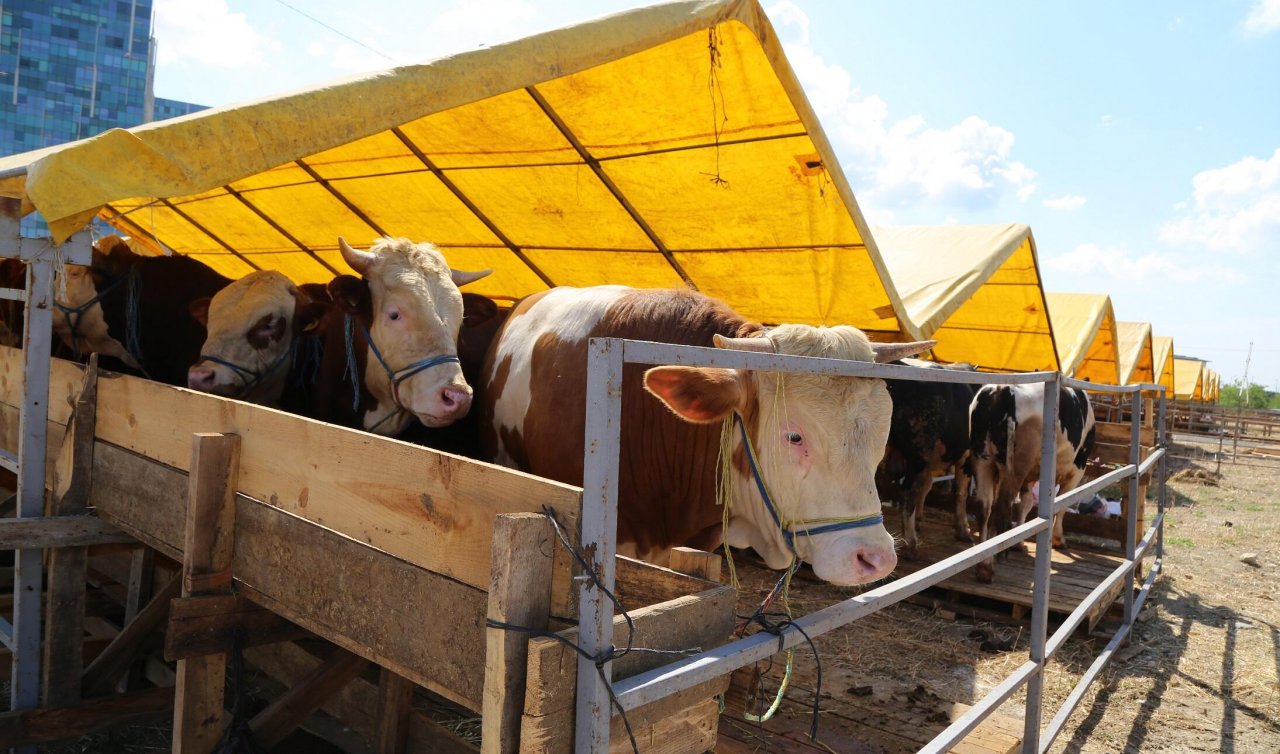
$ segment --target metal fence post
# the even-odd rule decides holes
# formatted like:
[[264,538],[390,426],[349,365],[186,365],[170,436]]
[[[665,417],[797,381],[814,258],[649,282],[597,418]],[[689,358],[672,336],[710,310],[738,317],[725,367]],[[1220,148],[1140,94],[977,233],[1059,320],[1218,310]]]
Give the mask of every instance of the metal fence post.
[[[587,562],[595,571],[601,585],[610,591],[614,589],[623,358],[623,341],[611,339],[591,339],[589,343],[585,425],[585,460],[580,540]],[[575,751],[579,754],[605,754],[609,747],[611,712],[610,692],[601,679],[594,663],[580,658],[577,668],[577,689],[575,735]],[[579,596],[579,644],[588,655],[595,656],[612,645],[613,606],[590,581],[581,581]],[[611,662],[603,665],[604,678],[611,678]]]
[[[1168,398],[1166,392],[1161,392],[1158,406],[1159,426],[1158,447],[1165,451],[1158,462],[1158,469],[1159,481],[1157,491],[1158,514],[1162,514],[1166,511],[1167,499],[1167,478],[1168,472],[1167,461],[1171,449],[1169,441],[1169,431],[1166,422],[1168,411]],[[1155,551],[1157,560],[1162,563],[1163,559],[1163,518],[1161,524],[1156,533]]]
[[[1131,434],[1129,463],[1135,467],[1133,475],[1129,478],[1128,489],[1129,506],[1126,515],[1125,556],[1127,560],[1134,561],[1138,534],[1137,514],[1140,506],[1139,495],[1141,491],[1140,477],[1136,468],[1141,462],[1141,415],[1142,409],[1141,392],[1134,391],[1131,400]],[[1126,574],[1124,597],[1124,623],[1131,626],[1134,619],[1134,591],[1135,577],[1140,564],[1134,562]]]
[[1036,553],[1034,569],[1034,593],[1029,642],[1030,660],[1036,664],[1036,671],[1028,677],[1024,722],[1023,751],[1028,754],[1037,754],[1039,746],[1045,665],[1052,548],[1054,506],[1056,491],[1057,412],[1059,395],[1059,382],[1056,375],[1044,383],[1042,414],[1044,421],[1042,439],[1038,513],[1040,518],[1049,520],[1050,524],[1036,535]]

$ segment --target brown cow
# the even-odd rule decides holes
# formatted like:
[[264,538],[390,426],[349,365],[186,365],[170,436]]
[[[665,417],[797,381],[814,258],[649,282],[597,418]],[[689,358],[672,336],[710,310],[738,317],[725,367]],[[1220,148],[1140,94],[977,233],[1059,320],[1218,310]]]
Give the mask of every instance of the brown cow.
[[[758,457],[760,470],[793,537],[794,553],[812,565],[817,576],[835,584],[860,584],[887,576],[896,564],[893,539],[883,526],[873,477],[888,434],[891,406],[883,380],[668,366],[650,369],[628,364],[624,371],[618,515],[619,552],[658,560],[675,545],[712,549],[723,541],[735,547],[753,547],[772,568],[783,568],[794,560],[788,536],[774,523],[759,494],[741,437],[745,430]],[[745,319],[720,302],[692,292],[603,286],[592,288],[558,288],[529,297],[516,306],[486,358],[480,407],[485,453],[496,461],[570,484],[583,483],[586,348],[590,337],[613,337],[878,362],[917,353],[931,344],[873,345],[857,328],[786,325],[770,330]],[[728,446],[728,532],[722,532],[722,508],[716,504],[723,429]],[[807,535],[804,529],[821,525],[823,519],[858,520],[858,527]]]

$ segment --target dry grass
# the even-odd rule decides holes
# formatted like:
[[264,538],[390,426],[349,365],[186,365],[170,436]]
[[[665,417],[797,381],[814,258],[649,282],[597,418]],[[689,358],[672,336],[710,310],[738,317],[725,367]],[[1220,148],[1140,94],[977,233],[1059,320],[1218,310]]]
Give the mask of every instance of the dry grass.
[[[1167,517],[1165,570],[1135,627],[1131,646],[1122,649],[1070,718],[1052,750],[1058,752],[1280,752],[1280,547],[1280,462],[1270,469],[1225,465],[1220,479],[1200,468],[1181,469],[1169,492],[1173,508]],[[824,670],[835,667],[847,672],[829,675],[874,688],[876,697],[887,699],[920,686],[946,700],[973,704],[1028,659],[1025,628],[964,620],[944,620],[917,606],[900,604],[818,639]],[[1077,635],[1064,645],[1045,672],[1046,723],[1106,643]],[[801,582],[791,598],[797,614],[809,613],[856,592],[826,585]],[[748,567],[739,569],[744,583],[739,609],[746,611],[773,584],[770,573]],[[807,650],[797,652],[797,676],[811,680],[813,659]],[[1021,718],[1025,697],[1021,692],[1000,709],[1003,714]],[[1257,553],[1261,568],[1249,567],[1238,559],[1247,552]],[[988,651],[993,647],[1013,647],[1008,651]]]

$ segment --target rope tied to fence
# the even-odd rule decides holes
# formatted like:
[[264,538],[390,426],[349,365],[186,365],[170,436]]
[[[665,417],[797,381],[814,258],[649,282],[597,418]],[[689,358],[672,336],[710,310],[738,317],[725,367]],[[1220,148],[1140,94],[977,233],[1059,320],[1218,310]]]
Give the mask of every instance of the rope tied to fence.
[[589,653],[577,643],[555,632],[493,620],[486,618],[486,628],[518,632],[536,638],[549,638],[567,646],[583,659],[593,663],[601,682],[609,695],[611,706],[616,709],[623,722],[633,753],[639,754],[638,744],[626,713],[614,692],[612,684],[604,669],[608,663],[632,653],[641,653],[688,656],[703,652],[701,646],[678,650],[667,650],[634,646],[635,630],[634,621],[617,596],[600,582],[598,573],[589,563],[581,549],[573,545],[553,509],[543,505],[543,511],[559,542],[569,553],[581,569],[584,575],[610,602],[626,623],[628,632],[626,646],[620,649],[612,643],[596,654]]
[[247,710],[246,678],[243,655],[246,633],[243,627],[237,627],[231,631],[231,650],[228,655],[228,671],[233,700],[230,720],[213,750],[214,754],[266,754],[255,739],[250,724],[250,717]]

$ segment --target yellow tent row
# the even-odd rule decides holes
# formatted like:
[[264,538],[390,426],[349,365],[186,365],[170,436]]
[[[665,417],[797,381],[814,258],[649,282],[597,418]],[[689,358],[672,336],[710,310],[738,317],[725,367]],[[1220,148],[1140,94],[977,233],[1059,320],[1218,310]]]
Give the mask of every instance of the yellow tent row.
[[1174,348],[1172,336],[1153,336],[1152,343],[1154,358],[1153,362],[1158,370],[1158,377],[1155,381],[1162,385],[1168,394],[1172,396],[1175,392]]
[[135,238],[196,257],[224,274],[238,278],[256,269],[278,269],[299,282],[324,280],[346,269],[337,250],[338,235],[359,246],[383,234],[433,241],[456,268],[495,270],[469,290],[499,298],[519,297],[555,285],[625,284],[644,287],[693,285],[759,322],[850,323],[882,337],[902,331],[900,302],[833,150],[756,0],[691,0],[629,11],[533,37],[237,106],[231,105],[0,160],[0,193],[42,213],[58,242],[98,215]]
[[1152,325],[1148,323],[1126,322],[1117,322],[1120,380],[1119,384],[1125,385],[1155,382]]
[[1116,320],[1109,296],[1102,294],[1046,293],[1046,299],[1054,330],[1057,349],[1063,374],[1079,379],[1113,385],[1120,384]]
[[1175,398],[1182,400],[1203,400],[1204,394],[1204,362],[1197,359],[1181,358],[1175,357],[1174,362],[1175,384]]

